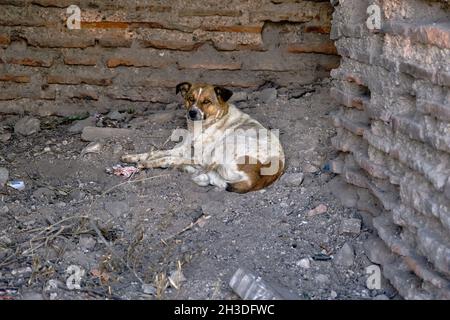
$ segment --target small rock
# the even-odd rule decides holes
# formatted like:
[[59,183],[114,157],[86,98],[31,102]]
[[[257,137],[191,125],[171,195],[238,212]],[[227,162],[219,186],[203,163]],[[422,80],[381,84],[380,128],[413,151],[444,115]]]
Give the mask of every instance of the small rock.
[[330,297],[333,299],[337,298],[338,295],[337,294],[333,289],[330,294]]
[[11,133],[8,132],[0,134],[0,142],[5,143],[11,138]]
[[295,264],[298,266],[305,269],[309,269],[310,267],[310,260],[308,258],[304,258],[300,260]]
[[50,189],[45,187],[41,187],[34,191],[32,195],[35,199],[43,199],[41,198],[51,199],[55,197],[55,193],[54,191]]
[[22,267],[24,268],[15,269],[11,271],[11,274],[15,276],[17,275],[18,276],[31,273],[32,271],[31,267]]
[[81,120],[75,121],[67,130],[71,133],[81,133],[85,127],[92,126],[96,125],[95,124],[95,117],[88,117],[88,118]]
[[86,195],[86,193],[78,189],[74,189],[69,193],[69,197],[73,200],[78,201],[80,201],[84,199]]
[[232,97],[230,98],[230,102],[232,103],[246,101],[248,98],[248,94],[244,91],[241,91],[233,93]]
[[108,118],[112,120],[117,120],[119,121],[125,118],[127,116],[123,113],[118,112],[120,111],[111,111],[105,116]]
[[114,138],[126,137],[130,137],[136,134],[134,130],[118,128],[100,127],[96,127],[88,126],[83,129],[81,137],[83,141],[98,141],[103,139]]
[[311,164],[307,164],[303,166],[303,171],[307,173],[315,173],[319,171],[319,168]]
[[7,182],[9,178],[9,173],[8,169],[4,168],[5,167],[0,167],[0,188],[4,187]]
[[308,217],[311,217],[322,214],[327,212],[327,206],[323,204],[320,204],[315,208],[309,211],[307,214]]
[[361,230],[361,220],[353,218],[349,219],[346,219],[342,221],[340,228],[340,233],[342,234],[344,233],[359,234]]
[[81,235],[79,241],[79,245],[82,249],[89,250],[94,248],[96,244],[96,241],[92,235],[84,234],[85,235]]
[[345,243],[342,247],[335,255],[333,261],[336,265],[344,266],[345,267],[349,267],[353,265],[355,256],[353,248],[347,243]]
[[264,103],[267,104],[273,103],[276,100],[277,96],[277,90],[274,88],[266,88],[259,93],[259,100]]
[[145,294],[154,295],[156,294],[156,289],[154,285],[151,284],[147,284],[143,283],[141,289],[142,287],[142,290]]
[[330,279],[328,275],[322,274],[318,274],[317,276],[316,274],[315,280],[320,283],[325,284],[330,282]]
[[23,118],[22,118],[16,123],[14,128],[14,132],[26,136],[28,136],[37,132],[40,130],[40,120],[37,119],[32,117],[27,116]]
[[304,174],[302,173],[292,173],[290,174],[286,174],[284,175],[282,180],[286,186],[295,187],[300,186],[302,183],[304,179]]

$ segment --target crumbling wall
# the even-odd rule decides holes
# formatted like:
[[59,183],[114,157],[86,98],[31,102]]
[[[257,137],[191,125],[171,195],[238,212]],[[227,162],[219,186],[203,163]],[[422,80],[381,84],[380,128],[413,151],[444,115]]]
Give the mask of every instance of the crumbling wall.
[[[181,81],[202,81],[233,87],[254,89],[263,86],[301,86],[329,76],[330,70],[338,66],[339,60],[330,37],[332,7],[328,0],[302,1],[276,0],[188,1],[176,0],[172,1],[78,0],[2,0],[0,4],[0,111],[19,113],[26,112],[43,115],[55,114],[64,115],[86,111],[110,109],[134,109],[160,103],[169,103],[176,99],[173,88]],[[71,5],[78,5],[81,11],[81,29],[69,30],[66,23],[69,16],[66,9]]]
[[[332,71],[334,86],[331,92],[342,107],[333,116],[334,124],[337,129],[337,135],[333,140],[334,147],[342,152],[332,163],[332,170],[340,175],[345,182],[337,192],[346,205],[357,208],[364,212],[366,224],[372,224],[379,237],[368,238],[366,242],[367,253],[371,261],[381,265],[383,274],[397,289],[402,296],[408,299],[435,298],[450,299],[450,54],[450,10],[448,0],[435,1],[417,0],[381,0],[377,1],[342,0],[333,2],[335,7],[331,37],[335,40],[342,62],[339,68]],[[381,30],[371,30],[366,26],[367,8],[372,4],[378,4],[381,10]]]

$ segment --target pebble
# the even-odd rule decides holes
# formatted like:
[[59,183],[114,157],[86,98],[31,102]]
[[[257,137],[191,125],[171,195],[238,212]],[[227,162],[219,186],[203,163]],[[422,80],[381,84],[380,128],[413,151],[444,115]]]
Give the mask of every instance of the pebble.
[[307,164],[303,166],[303,171],[307,173],[315,173],[319,171],[319,168],[311,164]]
[[390,300],[389,297],[383,294],[379,295],[377,295],[377,296],[372,299],[374,300]]
[[88,117],[88,118],[81,120],[75,121],[68,129],[69,132],[72,133],[81,133],[85,127],[91,126],[95,125],[95,117]]
[[333,289],[330,294],[330,297],[333,299],[337,298],[338,295],[337,294]]
[[302,173],[292,173],[290,174],[286,174],[284,175],[282,180],[285,185],[288,186],[292,187],[296,187],[300,186],[303,182],[304,178],[304,174]]
[[307,214],[308,217],[311,217],[322,214],[327,212],[328,209],[326,205],[322,204],[320,204],[315,208],[309,211]]
[[79,245],[82,249],[89,250],[94,248],[97,242],[92,235],[84,234],[85,235],[81,235],[79,241]]
[[118,111],[111,111],[105,116],[108,118],[112,120],[117,120],[119,121],[125,118],[127,114],[121,113]]
[[51,199],[55,197],[55,192],[52,190],[48,188],[44,187],[41,187],[36,190],[32,194],[35,199],[43,199],[41,198]]
[[151,284],[147,284],[143,283],[141,289],[142,287],[142,290],[145,294],[154,295],[156,294],[156,290],[155,286],[154,286]]
[[340,232],[341,234],[346,233],[355,234],[359,234],[361,230],[361,221],[360,219],[352,218],[350,219],[344,219],[341,224],[340,228]]
[[334,256],[333,263],[340,266],[349,267],[353,265],[355,256],[354,251],[354,250],[351,246],[351,245],[346,242],[341,248]]
[[0,142],[5,143],[11,138],[11,133],[8,132],[0,134]]
[[310,260],[308,258],[304,258],[302,259],[298,261],[297,261],[296,265],[300,267],[305,269],[309,269],[310,267]]
[[79,201],[84,199],[86,195],[86,193],[80,190],[76,189],[73,189],[69,194],[69,196],[72,200]]
[[40,120],[37,120],[39,119],[27,116],[23,118],[22,118],[15,124],[14,128],[14,132],[22,135],[27,136],[31,135],[40,131]]
[[5,167],[0,167],[0,188],[4,186],[6,186],[5,185],[9,178],[9,173],[8,169],[4,168]]

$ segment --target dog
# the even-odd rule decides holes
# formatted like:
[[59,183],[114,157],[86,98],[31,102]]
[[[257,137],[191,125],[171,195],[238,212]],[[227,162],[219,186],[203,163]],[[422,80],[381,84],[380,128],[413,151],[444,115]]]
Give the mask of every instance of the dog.
[[257,121],[228,102],[233,93],[224,87],[205,84],[192,84],[188,82],[182,82],[176,86],[176,94],[180,93],[184,100],[188,130],[184,133],[173,134],[172,139],[183,137],[183,141],[173,149],[160,151],[154,151],[138,154],[130,154],[122,156],[121,161],[128,163],[137,163],[138,168],[155,168],[180,167],[191,175],[193,181],[200,186],[212,185],[231,192],[242,193],[259,190],[268,186],[278,179],[283,173],[285,165],[284,151],[276,134],[266,129]]

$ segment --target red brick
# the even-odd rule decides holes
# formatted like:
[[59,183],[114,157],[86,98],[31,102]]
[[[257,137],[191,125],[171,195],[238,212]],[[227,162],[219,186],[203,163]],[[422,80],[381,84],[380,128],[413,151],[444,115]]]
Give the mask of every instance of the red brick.
[[322,43],[316,44],[307,44],[307,45],[299,43],[293,44],[288,45],[287,51],[291,53],[317,53],[333,55],[337,55],[337,51],[335,46],[333,42],[331,41],[329,42]]
[[9,81],[19,83],[28,83],[30,82],[30,78],[29,76],[21,75],[17,75],[3,74],[1,75],[0,76],[0,81]]
[[69,55],[64,55],[64,63],[68,65],[78,65],[91,66],[95,66],[97,63],[97,57],[95,56],[84,55],[76,54],[67,54]]
[[168,65],[167,64],[171,62],[168,60],[163,60],[160,58],[153,58],[146,56],[139,57],[130,57],[126,58],[120,57],[115,57],[109,58],[106,62],[107,67],[111,68],[115,68],[120,66],[137,67],[148,67],[161,68]]
[[127,48],[131,47],[133,40],[129,34],[122,31],[123,32],[117,33],[111,33],[113,34],[104,35],[98,38],[98,43],[99,41],[100,46],[105,47],[127,47]]
[[331,25],[308,25],[307,27],[306,25],[304,31],[308,33],[314,33],[329,34],[331,31]]
[[10,36],[6,34],[0,34],[0,45],[9,45],[11,41]]
[[11,64],[15,64],[27,66],[38,67],[48,67],[52,66],[53,62],[53,59],[46,59],[26,58],[10,58],[7,62]]
[[84,29],[127,29],[130,27],[129,23],[125,22],[105,21],[91,21],[93,22],[87,21],[82,21],[81,24],[81,28]]
[[112,84],[112,79],[110,78],[98,77],[100,78],[89,77],[85,77],[69,75],[48,75],[47,78],[47,82],[50,84],[88,84],[100,86],[107,86]]

